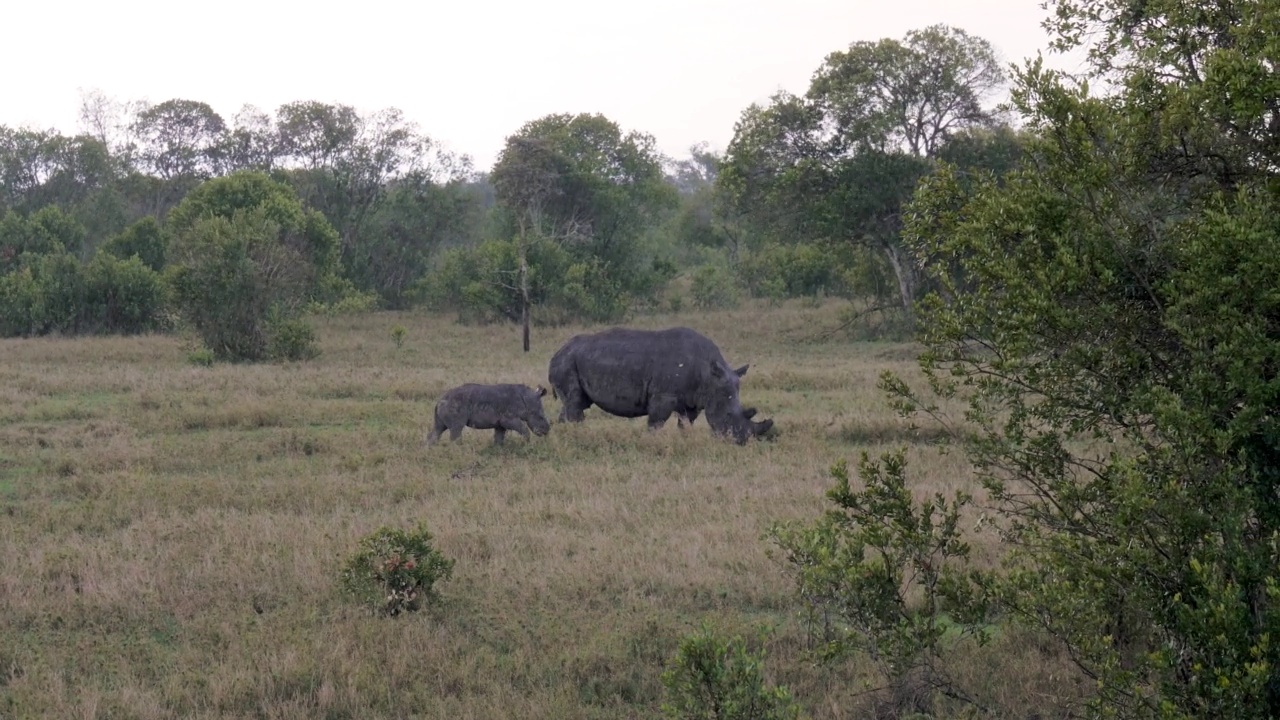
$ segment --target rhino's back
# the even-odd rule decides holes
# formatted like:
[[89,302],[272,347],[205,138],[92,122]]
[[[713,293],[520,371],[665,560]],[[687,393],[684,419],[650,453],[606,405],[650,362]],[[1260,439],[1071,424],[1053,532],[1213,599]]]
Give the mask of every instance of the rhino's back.
[[625,328],[612,328],[595,334],[578,336],[565,346],[566,356],[571,356],[580,383],[592,401],[608,412],[626,417],[634,417],[646,414],[649,400],[655,394],[671,394],[692,405],[696,404],[699,386],[710,362],[724,362],[718,348],[707,338],[689,328],[674,328],[654,331]]
[[441,398],[440,405],[463,410],[489,409],[498,410],[517,410],[523,406],[522,386],[515,384],[507,384],[489,385],[469,383],[448,390]]
[[660,330],[645,330],[626,328],[612,328],[592,334],[575,336],[565,348],[581,357],[593,358],[600,356],[628,356],[652,361],[670,358],[707,361],[722,358],[718,348],[710,339],[689,328],[680,327]]

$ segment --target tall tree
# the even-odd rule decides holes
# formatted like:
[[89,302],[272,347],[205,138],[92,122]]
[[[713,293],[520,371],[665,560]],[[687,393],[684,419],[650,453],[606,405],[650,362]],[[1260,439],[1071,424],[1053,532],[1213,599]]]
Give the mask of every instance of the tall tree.
[[[363,116],[350,106],[298,101],[281,106],[277,113],[280,161],[296,191],[305,203],[322,211],[340,233],[344,266],[356,284],[396,302],[405,285],[399,281],[380,287],[380,281],[400,272],[395,268],[382,265],[398,255],[387,251],[386,238],[378,233],[378,225],[388,221],[391,210],[383,208],[391,186],[434,184],[443,186],[466,180],[471,174],[470,158],[450,153],[420,131],[400,110],[390,108]],[[403,194],[396,199],[401,210],[406,210]],[[423,243],[432,244],[434,240],[422,238]]]
[[498,202],[510,212],[521,250],[521,277],[528,279],[528,246],[536,237],[561,244],[577,258],[575,272],[587,278],[583,290],[602,315],[616,313],[624,297],[643,288],[650,275],[640,266],[641,256],[636,241],[657,213],[671,207],[675,199],[671,187],[663,181],[661,159],[651,135],[633,131],[624,133],[616,123],[598,114],[553,114],[530,122],[509,137],[490,175]]
[[244,170],[254,170],[268,172],[275,168],[279,161],[281,153],[281,141],[274,122],[270,115],[251,105],[246,105],[234,116],[232,127],[225,133],[220,154],[222,175]]
[[990,43],[956,28],[936,25],[907,33],[903,41],[892,39],[853,43],[848,50],[829,54],[812,80],[807,96],[820,107],[824,119],[832,124],[830,140],[836,151],[847,153],[863,146],[885,151],[904,150],[918,156],[932,156],[951,133],[964,128],[986,125],[993,119],[987,100],[1005,84],[1005,75]]
[[181,99],[172,99],[138,111],[132,127],[139,140],[139,161],[142,167],[163,179],[192,178],[204,179],[213,176],[218,164],[218,156],[226,126],[224,120],[206,103]]
[[815,74],[805,96],[779,92],[766,108],[754,105],[742,113],[719,180],[731,204],[747,217],[759,236],[860,243],[879,249],[897,277],[899,302],[910,312],[918,290],[916,273],[899,239],[902,206],[930,165],[929,161],[956,131],[992,124],[994,115],[984,102],[1005,80],[990,43],[957,29],[939,25],[908,33],[905,39],[854,43],[846,50],[829,54]]

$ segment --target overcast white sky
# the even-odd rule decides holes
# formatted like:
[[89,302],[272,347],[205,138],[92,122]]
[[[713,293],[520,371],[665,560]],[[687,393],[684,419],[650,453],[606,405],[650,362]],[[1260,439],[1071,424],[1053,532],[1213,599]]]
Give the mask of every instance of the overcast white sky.
[[[507,137],[526,121],[554,112],[600,112],[624,127],[653,133],[663,151],[678,157],[699,140],[723,150],[743,109],[782,88],[801,93],[826,54],[856,41],[902,36],[909,30],[944,22],[990,40],[1008,61],[1021,62],[1047,46],[1039,0],[657,0],[629,3],[589,0],[494,1],[368,0],[344,3],[243,0],[192,3],[152,0],[46,0],[12,3],[3,13],[7,32],[0,46],[0,124],[76,131],[79,89],[97,89],[117,99],[157,102],[178,98],[207,102],[229,122],[244,103],[269,111],[286,102],[305,99],[347,104],[366,112],[395,106],[453,151],[471,154],[478,169],[488,169]],[[1051,66],[1074,66],[1044,51]]]

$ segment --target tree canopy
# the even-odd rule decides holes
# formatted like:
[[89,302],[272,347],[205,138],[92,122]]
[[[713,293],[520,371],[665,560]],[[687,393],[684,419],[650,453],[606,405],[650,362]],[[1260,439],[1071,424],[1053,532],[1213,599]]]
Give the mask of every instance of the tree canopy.
[[766,107],[748,107],[738,122],[718,180],[730,206],[738,208],[758,237],[783,241],[852,243],[872,249],[884,259],[897,282],[899,304],[910,311],[918,293],[916,272],[899,239],[903,208],[920,178],[930,170],[932,158],[954,138],[973,128],[994,127],[997,119],[987,101],[1004,84],[1004,74],[989,43],[955,28],[939,25],[908,33],[904,39],[852,43],[847,50],[830,53],[815,73],[805,96],[780,91]]
[[[982,524],[1000,535],[1003,561],[994,571],[969,567],[955,526],[971,496],[916,502],[904,490],[901,456],[862,467],[866,490],[853,490],[845,478],[832,494],[838,519],[784,539],[804,590],[841,603],[851,636],[889,647],[891,668],[931,668],[927,656],[944,648],[937,620],[883,625],[906,609],[893,581],[920,571],[928,608],[963,620],[966,630],[982,638],[992,620],[1025,625],[1055,640],[1091,682],[1091,716],[1128,718],[1273,717],[1280,715],[1280,585],[1280,428],[1275,413],[1280,404],[1280,199],[1271,131],[1277,105],[1275,3],[1227,2],[1192,7],[1184,3],[1059,0],[1048,23],[1065,49],[1096,38],[1086,78],[1071,78],[1033,61],[1016,74],[1012,101],[1030,129],[1020,163],[1005,176],[967,176],[948,164],[924,180],[906,211],[905,242],[936,291],[920,304],[919,326],[928,391],[887,375],[885,385],[906,414],[939,420],[955,431],[987,496]],[[814,554],[825,543],[883,547],[892,559],[869,568],[857,557]],[[949,694],[979,702],[971,686],[934,674]]]

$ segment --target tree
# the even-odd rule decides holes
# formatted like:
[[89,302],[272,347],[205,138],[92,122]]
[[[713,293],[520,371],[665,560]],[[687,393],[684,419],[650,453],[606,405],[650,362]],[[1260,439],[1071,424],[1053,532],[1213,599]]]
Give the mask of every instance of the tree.
[[829,54],[813,78],[807,97],[819,106],[824,119],[833,123],[830,140],[844,153],[859,147],[871,147],[882,151],[903,150],[918,156],[932,156],[946,139],[957,130],[990,124],[993,114],[986,105],[988,98],[1005,84],[1005,75],[990,43],[956,28],[936,25],[907,33],[903,42],[892,39],[852,43],[848,50]]
[[286,348],[288,357],[309,355],[311,338],[309,329],[294,320],[307,301],[323,297],[339,270],[337,233],[317,211],[304,209],[290,188],[261,173],[247,171],[207,181],[191,192],[168,216],[168,231],[172,234],[167,275],[174,290],[175,301],[186,320],[196,328],[208,348],[220,359],[255,361],[274,354],[282,339],[301,338],[303,347]]
[[158,272],[165,266],[168,241],[163,230],[154,217],[148,216],[131,225],[119,234],[112,237],[101,247],[100,251],[117,258],[125,260],[136,256],[144,266]]
[[0,220],[0,272],[7,272],[22,264],[24,255],[36,256],[66,253],[73,256],[80,251],[85,232],[82,226],[55,206],[49,205],[26,217],[9,210]]
[[849,242],[870,246],[881,252],[897,279],[898,299],[904,309],[911,311],[918,291],[916,273],[899,238],[903,207],[918,181],[931,168],[930,158],[959,131],[993,124],[994,116],[984,102],[1005,80],[990,43],[960,30],[939,25],[908,33],[904,41],[855,42],[846,50],[829,54],[815,74],[805,97],[780,91],[766,108],[754,105],[743,112],[726,155],[719,182],[730,204],[747,219],[755,234],[766,239]]
[[143,167],[164,180],[209,178],[214,174],[226,126],[224,120],[206,103],[181,99],[173,99],[143,109],[138,112],[132,128],[139,140],[139,159]]
[[[1087,37],[1097,43],[1087,78],[1077,81],[1032,62],[1017,75],[1013,99],[1032,131],[1021,167],[1002,178],[967,179],[948,166],[922,184],[908,213],[905,235],[925,273],[943,290],[922,302],[919,326],[930,393],[888,375],[884,381],[904,412],[936,417],[955,428],[988,498],[985,519],[1005,542],[1003,569],[966,574],[974,595],[990,602],[1002,621],[1030,625],[1059,643],[1092,683],[1091,710],[1099,717],[1280,717],[1280,551],[1280,294],[1280,187],[1273,125],[1280,102],[1274,1],[1202,3],[1054,0],[1048,22],[1062,48],[1076,47]],[[962,418],[944,412],[939,397],[964,404]],[[1107,82],[1111,91],[1099,97],[1086,80]]]
[[690,194],[714,186],[723,159],[722,155],[709,149],[707,142],[701,142],[689,147],[689,156],[682,160],[670,162],[669,180],[681,194]]
[[484,216],[484,199],[481,188],[471,181],[454,179],[440,184],[424,173],[415,173],[390,183],[383,198],[377,205],[366,222],[358,252],[353,252],[344,262],[347,275],[359,288],[377,292],[389,308],[403,308],[407,302],[409,289],[428,272],[431,260],[439,249],[473,244],[479,240]]
[[[339,232],[343,263],[352,281],[364,291],[377,291],[392,302],[401,302],[400,293],[414,278],[401,278],[404,269],[395,265],[403,256],[387,245],[388,239],[379,233],[400,210],[418,213],[436,209],[430,206],[436,196],[449,194],[448,188],[467,181],[471,175],[470,158],[454,156],[425,135],[397,109],[391,108],[363,116],[350,106],[298,101],[281,106],[277,112],[280,161],[292,186],[306,204],[321,211]],[[432,187],[420,193],[399,194],[387,208],[391,187],[414,188]],[[441,240],[437,237],[413,239],[415,247],[433,246]],[[405,201],[421,198],[428,207],[408,208]],[[388,287],[382,281],[395,277]]]
[[148,206],[143,213],[162,216],[203,180],[213,177],[218,172],[226,128],[224,120],[206,103],[182,99],[171,99],[153,106],[145,105],[138,107],[129,128],[132,136],[131,159],[136,169],[151,176],[135,187],[146,189]]
[[54,166],[49,157],[48,147],[50,140],[57,133],[25,129],[11,129],[0,125],[0,190],[3,194],[0,200],[6,208],[30,207],[34,205],[35,195],[53,173]]
[[260,172],[244,171],[203,183],[185,197],[166,219],[167,230],[176,238],[193,229],[201,220],[216,216],[231,221],[239,212],[252,211],[259,212],[278,229],[278,241],[293,248],[321,275],[334,274],[339,266],[337,235],[320,212],[305,209],[290,187]]
[[[526,296],[528,246],[543,240],[562,244],[576,259],[574,274],[592,278],[588,292],[600,298],[599,308],[617,308],[625,295],[644,291],[651,276],[642,266],[637,240],[656,214],[674,205],[674,195],[663,179],[661,163],[652,136],[634,131],[624,134],[617,124],[598,114],[557,114],[530,121],[508,139],[490,175],[498,202],[508,211],[520,247],[522,295]],[[524,348],[528,350],[526,302]]]
[[223,174],[244,170],[271,171],[277,164],[280,153],[280,140],[272,117],[251,105],[246,105],[233,117],[233,127],[224,135],[223,146],[219,153]]

